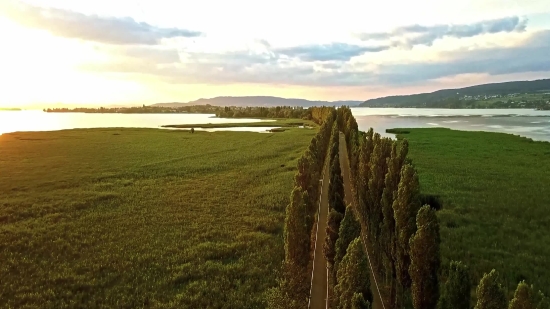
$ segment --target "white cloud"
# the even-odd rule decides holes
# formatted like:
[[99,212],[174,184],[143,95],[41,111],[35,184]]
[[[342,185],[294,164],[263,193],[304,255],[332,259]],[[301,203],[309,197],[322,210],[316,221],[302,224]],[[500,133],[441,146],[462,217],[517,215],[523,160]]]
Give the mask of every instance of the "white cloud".
[[164,38],[187,37],[196,37],[201,35],[201,32],[177,28],[167,28],[157,27],[144,22],[138,22],[130,17],[109,17],[94,15],[87,15],[71,11],[53,8],[46,8],[8,0],[0,5],[0,14],[5,16],[26,27],[35,28],[46,30],[57,36],[69,38],[74,38],[111,44],[139,44],[156,45]]
[[[29,52],[22,53],[10,52],[11,59],[4,59],[14,73],[18,67],[30,67],[29,63],[38,63],[53,59],[50,66],[42,65],[44,75],[53,68],[61,67],[65,70],[77,67],[76,73],[115,77],[152,85],[162,92],[161,84],[187,86],[211,85],[215,89],[226,89],[220,85],[257,85],[263,89],[271,87],[299,87],[311,89],[341,89],[373,87],[377,89],[402,89],[455,76],[509,76],[550,70],[544,52],[549,50],[547,32],[533,30],[550,28],[550,11],[536,1],[514,6],[511,0],[495,0],[477,1],[471,0],[436,2],[430,0],[408,1],[389,0],[374,4],[363,1],[345,0],[332,4],[309,0],[299,1],[281,0],[269,5],[264,2],[241,0],[228,1],[206,0],[189,3],[164,0],[121,0],[115,1],[33,0],[0,2],[0,17],[8,18],[27,30],[3,38],[11,51],[43,45],[47,55],[29,56]],[[531,16],[536,13],[536,29],[531,28]],[[41,41],[34,41],[38,32],[43,33]],[[353,33],[363,33],[359,38]]]

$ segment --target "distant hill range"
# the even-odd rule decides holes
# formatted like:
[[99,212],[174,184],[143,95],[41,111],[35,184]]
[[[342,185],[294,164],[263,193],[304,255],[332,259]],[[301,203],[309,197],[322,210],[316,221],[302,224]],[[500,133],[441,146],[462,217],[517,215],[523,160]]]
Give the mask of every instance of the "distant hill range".
[[550,79],[541,79],[543,80],[525,81],[519,81],[499,83],[485,84],[462,88],[454,89],[448,89],[434,91],[436,92],[407,95],[382,97],[368,100],[360,104],[361,107],[446,107],[447,103],[459,100],[467,100],[479,96],[505,96],[514,94],[535,93],[550,93]]
[[291,99],[268,96],[246,96],[242,97],[218,97],[207,99],[201,99],[184,103],[177,102],[169,103],[160,103],[154,104],[151,106],[170,107],[175,107],[195,105],[205,105],[209,104],[213,106],[218,106],[222,107],[229,106],[248,107],[246,106],[263,107],[288,106],[310,107],[313,106],[341,106],[345,105],[350,106],[357,106],[363,101],[313,101],[302,99]]

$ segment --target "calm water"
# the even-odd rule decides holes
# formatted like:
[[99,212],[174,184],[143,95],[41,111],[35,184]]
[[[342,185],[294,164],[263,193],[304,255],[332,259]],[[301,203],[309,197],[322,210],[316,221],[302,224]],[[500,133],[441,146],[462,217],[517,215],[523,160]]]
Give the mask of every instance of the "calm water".
[[395,128],[445,127],[458,130],[475,131],[485,131],[509,133],[523,136],[538,140],[550,141],[550,111],[540,111],[524,109],[503,109],[499,110],[491,109],[427,109],[363,108],[352,108],[352,112],[357,121],[360,130],[365,131],[371,127],[384,136],[394,136],[385,132],[386,129]]
[[216,118],[214,114],[102,114],[70,113],[47,113],[40,111],[0,111],[0,134],[18,131],[46,131],[79,128],[125,127],[154,128],[159,128],[163,125],[180,124],[234,123],[253,122],[259,122],[262,120],[254,119],[238,119]]
[[[386,136],[393,136],[385,133],[385,129],[400,127],[446,127],[459,130],[504,132],[528,137],[533,139],[550,141],[550,111],[539,111],[523,109],[505,109],[501,110],[487,109],[404,109],[382,108],[352,108],[353,113],[357,120],[360,129],[365,131],[372,127],[378,132]],[[0,111],[0,134],[18,131],[45,131],[78,128],[109,127],[129,127],[158,128],[163,125],[175,124],[256,122],[262,120],[254,119],[230,119],[216,118],[211,114],[95,114],[73,113],[45,113],[41,111],[18,111],[4,112]],[[260,128],[232,128],[223,130],[242,131],[264,131],[272,127],[267,126]]]

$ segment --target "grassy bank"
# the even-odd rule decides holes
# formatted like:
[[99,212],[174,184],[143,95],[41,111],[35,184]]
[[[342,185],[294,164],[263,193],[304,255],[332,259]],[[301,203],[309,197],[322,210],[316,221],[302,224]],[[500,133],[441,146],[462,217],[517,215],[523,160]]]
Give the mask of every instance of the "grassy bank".
[[265,308],[263,291],[276,284],[274,270],[279,269],[284,254],[282,236],[284,209],[289,200],[297,159],[309,144],[316,130],[291,129],[281,134],[236,133],[230,132],[206,133],[148,129],[90,129],[66,131],[4,134],[0,136],[0,295],[0,304],[17,308],[73,308],[77,307],[118,308]]
[[503,282],[509,290],[513,290],[519,281],[524,279],[548,295],[550,291],[550,235],[547,230],[550,225],[550,143],[538,142],[508,134],[480,132],[467,132],[436,128],[424,129],[399,129],[398,138],[406,138],[410,141],[409,156],[418,170],[422,192],[440,196],[444,207],[438,212],[441,223],[442,253],[443,262],[448,263],[451,259],[463,261],[470,266],[474,281],[478,282],[483,273],[495,268],[503,275]]
[[210,128],[223,128],[246,127],[283,127],[285,128],[303,126],[309,126],[314,127],[317,125],[313,122],[308,120],[296,119],[265,119],[270,121],[255,122],[235,123],[219,123],[197,124],[165,125],[162,127],[171,128],[201,128],[205,129]]

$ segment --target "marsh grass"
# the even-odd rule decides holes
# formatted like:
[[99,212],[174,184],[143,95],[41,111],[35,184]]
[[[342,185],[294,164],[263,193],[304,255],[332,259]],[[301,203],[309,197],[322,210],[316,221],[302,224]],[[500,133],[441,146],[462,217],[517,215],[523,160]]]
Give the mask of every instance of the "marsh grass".
[[273,119],[269,118],[265,118],[266,121],[256,122],[234,123],[218,123],[196,124],[185,124],[165,125],[162,127],[171,128],[201,128],[205,129],[210,128],[223,128],[246,127],[283,127],[285,128],[302,126],[315,127],[317,126],[313,121],[300,119],[286,118],[280,119],[282,118]]
[[473,282],[477,283],[484,273],[494,268],[498,270],[508,291],[513,291],[520,280],[525,280],[548,295],[550,291],[550,194],[550,142],[535,142],[529,139],[507,134],[482,132],[468,132],[437,128],[425,129],[398,129],[398,138],[406,138],[410,142],[409,155],[419,174],[422,193],[437,196],[443,207],[438,212],[441,227],[442,255],[444,266],[451,260],[461,260],[470,267]]
[[264,308],[264,291],[276,284],[277,272],[284,256],[282,233],[285,207],[289,200],[297,160],[315,134],[315,130],[292,129],[280,134],[262,134],[247,132],[220,132],[214,133],[145,129],[87,129],[50,132],[16,133],[0,135],[0,304],[15,308],[115,308]]

